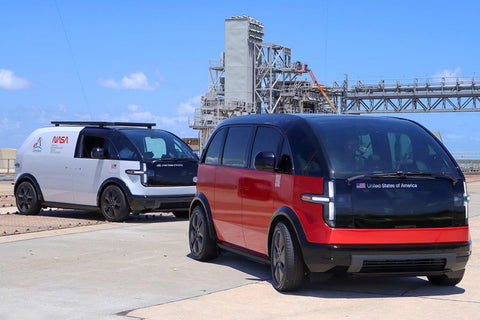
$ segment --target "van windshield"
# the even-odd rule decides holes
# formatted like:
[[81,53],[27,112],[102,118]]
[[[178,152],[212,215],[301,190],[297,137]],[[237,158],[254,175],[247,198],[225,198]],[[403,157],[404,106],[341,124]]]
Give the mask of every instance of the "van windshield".
[[355,117],[350,117],[324,119],[320,118],[311,118],[309,121],[323,148],[330,165],[334,177],[339,178],[353,179],[357,176],[405,175],[420,174],[431,174],[440,175],[452,179],[460,178],[459,173],[454,163],[439,143],[421,127],[409,121],[401,121],[390,118]]
[[197,160],[196,156],[187,144],[172,134],[161,130],[133,130],[127,129],[122,131],[132,142],[146,160],[169,160],[186,159]]

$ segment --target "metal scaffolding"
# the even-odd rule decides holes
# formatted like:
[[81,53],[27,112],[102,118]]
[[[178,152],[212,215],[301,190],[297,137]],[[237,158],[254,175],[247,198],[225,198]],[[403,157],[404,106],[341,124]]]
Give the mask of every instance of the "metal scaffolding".
[[[306,64],[292,59],[290,48],[276,44],[263,42],[263,25],[255,19],[247,16],[237,16],[225,20],[225,51],[221,55],[220,61],[210,61],[208,92],[203,95],[201,106],[189,120],[189,127],[199,131],[199,147],[201,151],[216,126],[223,120],[233,116],[258,113],[335,113],[339,111],[344,114],[375,113],[428,112],[451,111],[480,111],[480,84],[473,78],[445,78],[402,80],[358,81],[349,88],[348,75],[342,85],[335,83],[330,87],[322,85],[317,82],[313,73]],[[305,79],[307,72],[312,81]]]
[[[210,62],[209,71],[209,90],[202,98],[202,104],[200,108],[196,109],[193,117],[189,119],[189,125],[192,129],[199,130],[199,146],[201,151],[209,136],[220,121],[233,116],[258,113],[333,113],[334,111],[316,83],[304,79],[305,70],[303,64],[299,62],[292,62],[291,49],[277,44],[263,42],[263,25],[253,18],[246,16],[237,16],[226,20],[226,52],[221,54],[221,61]],[[324,91],[330,90],[325,87]]]
[[301,78],[305,72],[304,66],[300,61],[292,62],[291,49],[283,46],[271,43],[255,43],[255,81],[254,85],[255,89],[254,103],[257,113],[333,113],[332,109],[323,95],[313,82]]
[[397,80],[392,81],[382,80],[376,83],[361,81],[357,81],[355,85],[348,87],[348,77],[340,88],[335,82],[334,87],[339,95],[340,105],[342,113],[391,113],[414,112],[437,112],[480,111],[480,84],[476,81],[474,77],[468,78],[447,78],[424,79],[413,79],[413,81]]

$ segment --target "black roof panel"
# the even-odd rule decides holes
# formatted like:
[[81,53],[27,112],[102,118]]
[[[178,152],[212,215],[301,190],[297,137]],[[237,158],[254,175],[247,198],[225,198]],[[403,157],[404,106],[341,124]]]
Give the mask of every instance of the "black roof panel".
[[116,122],[94,121],[51,121],[51,124],[53,124],[56,126],[64,125],[87,126],[96,126],[100,127],[111,126],[136,127],[146,127],[150,129],[154,126],[156,126],[156,123],[146,123],[124,122]]
[[395,119],[392,117],[383,117],[363,115],[349,115],[327,114],[255,114],[251,115],[238,116],[229,118],[221,122],[219,126],[238,124],[269,124],[284,128],[291,126],[294,123],[307,123],[315,119],[323,119],[326,121],[334,120],[334,121],[350,119],[351,120],[359,120],[363,121],[367,120],[380,121],[379,119]]

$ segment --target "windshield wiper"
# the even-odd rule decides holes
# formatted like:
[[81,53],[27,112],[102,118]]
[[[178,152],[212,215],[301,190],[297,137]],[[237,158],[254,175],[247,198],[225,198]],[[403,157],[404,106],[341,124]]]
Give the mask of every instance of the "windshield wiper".
[[457,183],[457,179],[452,176],[452,175],[445,173],[440,172],[436,173],[429,173],[421,172],[417,173],[413,172],[406,172],[402,174],[407,177],[430,177],[436,179],[447,179],[451,181],[454,185]]
[[458,182],[454,177],[449,174],[445,173],[427,173],[421,172],[417,173],[413,172],[406,172],[399,171],[395,172],[387,173],[367,174],[363,174],[350,177],[345,180],[349,186],[353,181],[360,179],[367,178],[373,179],[392,178],[398,179],[415,178],[439,179],[447,179],[451,181],[454,185]]
[[350,185],[351,183],[352,182],[356,180],[365,178],[369,179],[374,178],[397,178],[399,177],[397,173],[378,173],[376,174],[363,174],[350,177],[346,179],[347,184]]

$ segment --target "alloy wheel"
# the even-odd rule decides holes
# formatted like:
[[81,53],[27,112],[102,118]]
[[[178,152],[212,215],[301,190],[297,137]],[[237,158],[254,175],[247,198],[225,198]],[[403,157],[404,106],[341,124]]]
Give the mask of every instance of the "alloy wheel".
[[191,224],[190,235],[190,244],[191,250],[193,254],[197,255],[202,251],[204,243],[205,229],[205,225],[203,217],[197,211],[192,218]]
[[277,283],[281,283],[284,277],[285,273],[285,264],[286,260],[285,255],[285,240],[280,230],[276,230],[273,240],[273,250],[272,254],[273,264],[274,272],[273,270],[273,275]]

